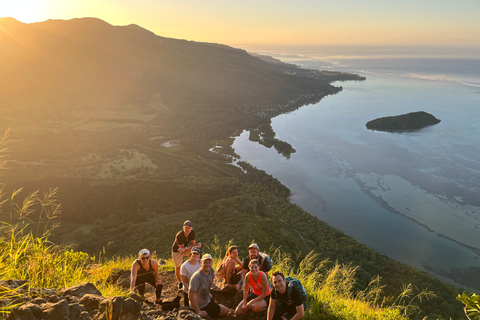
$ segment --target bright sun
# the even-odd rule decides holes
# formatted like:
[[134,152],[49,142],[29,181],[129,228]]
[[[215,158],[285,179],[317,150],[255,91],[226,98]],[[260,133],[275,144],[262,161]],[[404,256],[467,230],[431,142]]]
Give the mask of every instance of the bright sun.
[[12,17],[20,21],[25,23],[29,23],[44,20],[43,15],[45,11],[46,2],[39,0],[0,0],[0,17]]

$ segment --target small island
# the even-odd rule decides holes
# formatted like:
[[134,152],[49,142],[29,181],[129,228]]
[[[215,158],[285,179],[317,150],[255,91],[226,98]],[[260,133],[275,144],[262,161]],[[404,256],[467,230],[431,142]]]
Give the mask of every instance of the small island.
[[419,111],[401,115],[378,118],[374,120],[370,121],[366,124],[367,129],[379,131],[393,132],[406,131],[416,130],[432,125],[439,123],[441,120],[437,119],[432,115],[423,111]]

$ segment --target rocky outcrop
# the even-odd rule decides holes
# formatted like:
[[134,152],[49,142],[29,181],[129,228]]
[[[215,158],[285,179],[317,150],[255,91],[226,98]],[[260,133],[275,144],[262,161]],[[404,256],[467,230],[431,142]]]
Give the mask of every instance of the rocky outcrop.
[[[107,298],[102,296],[100,292],[93,283],[84,283],[65,289],[57,291],[45,289],[39,290],[27,288],[27,283],[23,281],[8,280],[10,281],[3,281],[2,285],[11,289],[15,288],[20,293],[26,294],[14,300],[10,301],[11,304],[21,304],[13,308],[7,319],[12,320],[85,320],[89,319],[98,320],[116,319],[117,320],[133,320],[140,319],[144,320],[157,319],[190,319],[192,320],[203,319],[187,307],[179,307],[179,298],[168,306],[176,305],[176,308],[170,311],[162,310],[162,307],[144,301],[144,299],[135,294],[131,294],[128,298],[117,296]],[[29,296],[27,296],[28,290],[30,290]]]

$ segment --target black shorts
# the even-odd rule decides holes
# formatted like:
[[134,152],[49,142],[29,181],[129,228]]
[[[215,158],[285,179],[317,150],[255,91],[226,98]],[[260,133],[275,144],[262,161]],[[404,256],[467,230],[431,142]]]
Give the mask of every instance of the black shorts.
[[206,311],[209,316],[213,318],[215,318],[219,317],[221,309],[219,304],[216,303],[212,300],[204,307],[200,309]]
[[[247,296],[247,302],[254,299],[259,296],[256,295],[252,292],[250,292]],[[267,307],[268,307],[270,300],[270,295],[267,296],[263,298],[265,301],[267,305]]]
[[241,279],[241,277],[240,273],[236,272],[235,273],[231,275],[230,282],[232,284],[238,284]]

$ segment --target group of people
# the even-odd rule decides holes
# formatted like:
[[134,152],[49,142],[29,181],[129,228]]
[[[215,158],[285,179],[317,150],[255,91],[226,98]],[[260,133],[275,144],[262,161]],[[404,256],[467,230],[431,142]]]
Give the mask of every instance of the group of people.
[[[228,316],[229,308],[215,302],[210,292],[215,276],[224,280],[226,287],[237,290],[244,289],[242,300],[235,309],[235,314],[243,314],[249,311],[260,312],[267,310],[267,320],[273,320],[302,319],[305,312],[305,306],[300,293],[296,287],[290,286],[284,275],[278,270],[271,275],[272,287],[267,276],[272,264],[260,253],[259,246],[253,242],[248,248],[250,254],[242,261],[238,258],[239,254],[237,246],[228,247],[225,258],[219,263],[215,271],[213,267],[213,257],[209,254],[201,254],[201,243],[196,244],[196,234],[191,221],[187,220],[183,224],[182,230],[177,233],[172,248],[172,259],[175,265],[175,274],[178,281],[178,288],[183,291],[184,303],[202,317],[209,316],[214,318]],[[148,283],[156,289],[156,303],[161,304],[161,296],[163,285],[158,276],[158,263],[151,258],[149,250],[143,248],[139,253],[138,259],[132,264],[130,290],[137,289],[139,294],[143,296],[145,291],[145,284]]]

